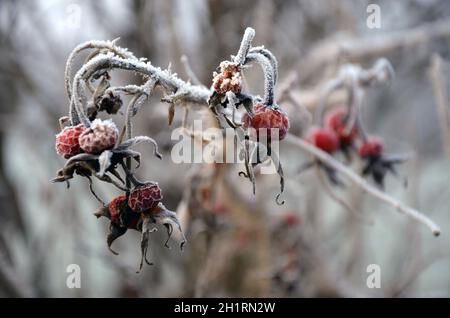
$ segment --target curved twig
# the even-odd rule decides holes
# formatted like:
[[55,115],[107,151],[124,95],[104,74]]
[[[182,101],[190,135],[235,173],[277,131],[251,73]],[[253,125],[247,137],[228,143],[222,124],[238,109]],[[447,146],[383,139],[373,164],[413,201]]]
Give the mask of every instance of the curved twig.
[[270,106],[274,104],[274,70],[268,58],[261,54],[253,53],[249,53],[246,58],[245,63],[251,62],[255,62],[259,64],[262,68],[264,73],[264,105]]
[[252,47],[249,51],[249,53],[258,53],[264,55],[269,61],[272,64],[274,81],[274,85],[276,85],[278,80],[278,62],[276,58],[271,51],[267,49],[263,46],[258,46],[260,47]]
[[[132,59],[126,59],[118,57],[111,53],[98,55],[84,65],[76,74],[73,81],[73,91],[74,95],[70,104],[71,110],[70,112],[72,124],[76,126],[80,121],[84,124],[90,123],[83,110],[79,96],[75,96],[80,85],[81,81],[86,81],[96,72],[103,69],[122,69],[136,72],[144,75],[156,77],[157,83],[165,90],[170,92],[183,91],[188,92],[182,97],[183,101],[202,104],[209,98],[210,90],[202,86],[192,85],[180,79],[175,75],[158,67],[154,67],[150,63]],[[74,114],[77,114],[78,120]]]
[[[116,46],[115,43],[118,39],[111,41],[90,41],[82,43],[75,48],[70,54],[66,63],[64,75],[65,79],[64,79],[66,90],[67,95],[70,101],[72,97],[72,88],[70,84],[71,73],[71,69],[73,61],[77,54],[87,49],[97,49],[98,53],[95,55],[98,55],[100,51],[98,50],[104,49],[112,52],[121,57],[126,58],[137,59],[132,53],[123,48]],[[88,57],[91,59],[96,57],[92,55]]]

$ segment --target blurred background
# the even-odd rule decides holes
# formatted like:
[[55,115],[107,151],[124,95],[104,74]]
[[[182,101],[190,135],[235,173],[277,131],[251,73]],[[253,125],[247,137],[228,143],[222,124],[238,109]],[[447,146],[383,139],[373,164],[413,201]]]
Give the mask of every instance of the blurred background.
[[[444,0],[362,1],[351,0],[329,1],[299,0],[269,1],[172,0],[26,1],[1,0],[0,8],[0,296],[7,297],[257,297],[450,297],[450,213],[450,150],[447,110],[450,75],[450,3]],[[364,217],[356,218],[326,193],[313,170],[298,174],[299,167],[310,158],[298,149],[281,144],[286,181],[285,206],[277,206],[274,201],[278,188],[277,176],[258,175],[256,196],[252,195],[250,183],[237,175],[242,165],[174,164],[170,158],[172,129],[181,125],[182,112],[176,111],[173,126],[167,124],[167,105],[160,102],[161,94],[157,91],[136,118],[136,133],[154,137],[161,146],[165,160],[154,160],[149,146],[138,146],[144,159],[138,175],[158,182],[164,192],[164,204],[181,215],[188,240],[185,250],[180,252],[175,241],[170,242],[171,250],[164,248],[165,230],[152,234],[149,256],[155,263],[136,275],[140,256],[140,234],[131,230],[113,244],[119,256],[111,255],[106,246],[107,220],[93,217],[98,204],[89,191],[87,179],[73,178],[70,188],[49,182],[65,162],[54,151],[55,136],[59,131],[58,118],[68,114],[68,103],[64,87],[64,70],[66,59],[75,45],[88,40],[111,40],[120,37],[118,44],[164,68],[169,67],[183,79],[189,79],[180,57],[184,54],[201,82],[209,87],[213,72],[221,61],[236,53],[247,25],[257,30],[253,45],[265,45],[277,56],[280,68],[279,95],[283,106],[291,115],[292,133],[301,136],[304,130],[300,105],[312,111],[317,105],[319,91],[327,81],[335,77],[340,65],[353,62],[369,68],[379,56],[389,58],[397,75],[391,83],[368,89],[363,108],[364,121],[368,130],[384,139],[387,153],[410,153],[413,158],[399,167],[400,178],[387,176],[385,191],[428,215],[442,227],[442,235],[436,238],[425,228],[349,184],[345,189],[336,189],[337,194]],[[72,263],[81,267],[81,288],[70,289],[66,286],[67,268]],[[381,288],[369,288],[366,283],[369,264],[377,264],[381,270]],[[369,28],[367,6],[375,2],[380,8],[381,28]],[[246,74],[251,91],[262,93],[261,72],[255,68]],[[119,193],[109,186],[96,182],[95,189],[106,202]],[[113,76],[119,83],[136,83],[136,77],[117,71]],[[83,58],[77,58],[74,69],[82,66]],[[351,167],[358,172],[362,167],[355,161]],[[201,201],[212,196],[216,199],[210,204]],[[113,120],[124,120],[119,113]],[[409,179],[405,188],[401,178]],[[443,96],[439,106],[436,96]]]

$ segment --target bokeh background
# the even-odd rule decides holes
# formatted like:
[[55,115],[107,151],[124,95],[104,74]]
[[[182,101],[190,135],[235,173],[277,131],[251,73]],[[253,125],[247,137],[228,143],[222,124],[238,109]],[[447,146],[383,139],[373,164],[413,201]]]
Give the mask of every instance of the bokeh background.
[[[351,0],[329,1],[300,0],[268,1],[170,0],[28,1],[1,0],[0,10],[0,297],[169,297],[189,296],[334,297],[450,297],[450,213],[450,160],[447,109],[436,103],[436,85],[431,80],[433,72],[440,71],[447,107],[450,78],[450,3],[444,0],[362,1]],[[64,87],[64,64],[72,49],[82,41],[120,39],[118,44],[164,68],[169,67],[183,79],[189,78],[179,58],[185,54],[201,82],[209,86],[213,72],[219,63],[237,51],[243,32],[248,25],[256,30],[254,45],[263,44],[277,55],[280,68],[280,89],[288,85],[290,97],[282,105],[292,116],[292,133],[301,135],[304,130],[300,106],[312,110],[316,107],[320,88],[336,75],[340,65],[351,62],[369,68],[378,57],[388,57],[397,73],[391,84],[368,89],[363,105],[364,121],[369,131],[384,138],[388,153],[411,153],[413,158],[399,168],[400,179],[388,175],[385,191],[427,214],[442,227],[442,235],[436,238],[425,228],[350,185],[335,191],[364,217],[355,218],[326,194],[313,170],[298,174],[298,168],[309,159],[301,150],[282,145],[282,158],[287,179],[286,204],[280,207],[273,203],[279,180],[274,176],[258,176],[256,197],[251,194],[251,184],[236,175],[242,167],[199,164],[174,164],[170,158],[172,128],[180,125],[183,112],[176,111],[173,127],[167,125],[167,104],[160,103],[161,94],[155,93],[136,119],[136,131],[155,138],[163,149],[164,161],[152,159],[150,146],[138,146],[145,159],[138,175],[159,182],[164,192],[166,206],[182,214],[189,242],[181,253],[172,240],[172,250],[164,249],[165,231],[154,233],[150,248],[150,257],[156,264],[136,275],[140,254],[140,233],[130,231],[113,244],[120,256],[113,256],[106,248],[107,219],[97,220],[92,214],[99,205],[90,193],[86,179],[74,178],[70,188],[49,182],[65,162],[54,151],[55,134],[59,131],[58,118],[67,114],[68,103]],[[367,7],[373,1],[381,7],[381,29],[367,28]],[[78,264],[81,269],[81,289],[69,289],[66,285],[68,264]],[[381,289],[371,289],[366,286],[367,267],[375,263],[381,268]],[[257,69],[248,71],[247,78],[251,90],[261,92],[261,74]],[[106,185],[96,183],[95,188],[106,202],[118,193]],[[114,75],[120,83],[135,83],[137,78],[117,71]],[[204,192],[214,192],[216,202],[206,206],[201,203]],[[80,67],[84,59],[78,58],[73,68]],[[408,178],[408,187],[403,186],[402,178]],[[361,169],[355,161],[352,168]],[[114,120],[122,120],[120,113]]]

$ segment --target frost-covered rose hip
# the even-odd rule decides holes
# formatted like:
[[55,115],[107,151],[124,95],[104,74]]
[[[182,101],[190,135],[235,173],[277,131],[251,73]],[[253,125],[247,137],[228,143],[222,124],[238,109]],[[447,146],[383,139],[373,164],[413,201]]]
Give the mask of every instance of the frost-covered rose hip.
[[161,190],[158,183],[149,183],[143,184],[136,187],[131,191],[129,196],[128,205],[133,211],[137,213],[141,213],[145,211],[151,211],[156,208],[156,207],[162,199],[162,195]]
[[242,118],[242,124],[245,129],[252,127],[256,130],[257,135],[259,138],[260,129],[266,129],[266,136],[270,141],[271,133],[271,129],[278,129],[279,136],[279,140],[283,140],[286,136],[287,132],[289,128],[289,121],[288,116],[281,108],[276,106],[270,107],[266,106],[261,103],[257,103],[253,109],[253,119],[245,112]]
[[86,153],[95,154],[101,153],[104,150],[112,147],[116,142],[118,138],[118,130],[115,124],[110,120],[104,120],[96,119],[91,123],[91,127],[83,131],[79,137],[79,142],[81,149],[85,151]]
[[98,209],[94,214],[98,217],[104,216],[108,218],[114,226],[118,226],[124,228],[137,230],[140,219],[140,214],[134,212],[128,207],[125,194],[113,198],[110,203]]
[[317,147],[326,152],[331,153],[335,152],[339,148],[340,142],[339,144],[339,139],[337,135],[334,131],[329,128],[325,127],[312,127],[309,131],[307,135],[306,140]]
[[87,129],[81,124],[76,126],[66,127],[58,134],[56,136],[56,141],[55,146],[57,154],[63,156],[66,160],[73,156],[82,152],[79,142],[79,136]]
[[379,157],[382,155],[383,149],[383,144],[381,140],[379,138],[375,137],[369,137],[369,138],[360,144],[358,148],[358,153],[360,157],[364,158],[373,157],[371,158]]
[[355,124],[349,133],[346,132],[347,128],[346,126],[347,122],[348,114],[347,110],[343,107],[340,107],[333,110],[326,115],[325,122],[325,126],[329,128],[334,131],[337,135],[340,141],[341,145],[348,145],[352,144],[355,138],[358,136],[358,132]]

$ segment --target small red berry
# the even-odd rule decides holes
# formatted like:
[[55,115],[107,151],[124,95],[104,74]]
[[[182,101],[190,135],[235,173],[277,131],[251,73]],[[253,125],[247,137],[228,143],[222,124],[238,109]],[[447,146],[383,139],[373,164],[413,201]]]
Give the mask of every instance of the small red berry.
[[325,119],[325,126],[333,130],[337,135],[339,139],[341,144],[345,145],[349,145],[353,143],[354,139],[357,137],[358,133],[356,126],[351,129],[350,133],[346,133],[346,122],[348,115],[347,111],[344,107],[340,107],[328,113]]
[[274,108],[268,107],[261,103],[259,103],[254,106],[253,111],[253,119],[245,112],[242,118],[242,122],[243,128],[253,127],[256,131],[258,137],[259,137],[260,129],[266,129],[266,135],[269,141],[270,140],[271,134],[271,129],[278,129],[279,136],[279,140],[283,140],[286,136],[289,128],[289,122],[288,115],[280,108]]
[[292,212],[286,212],[282,217],[282,223],[285,225],[289,227],[293,227],[299,225],[300,221],[298,216],[296,213]]
[[121,212],[125,206],[125,202],[126,196],[125,194],[117,197],[112,200],[108,205],[108,210],[110,218],[112,222],[117,222],[119,216]]
[[81,149],[88,153],[95,154],[101,153],[104,150],[114,146],[118,138],[118,130],[115,124],[110,120],[105,120],[95,119],[91,124],[90,128],[85,130],[79,137],[79,142]]
[[382,142],[379,138],[375,137],[369,137],[367,140],[360,144],[358,148],[358,152],[359,156],[363,158],[372,157],[380,157],[383,151],[384,146]]
[[226,61],[220,62],[220,73],[214,72],[213,75],[213,87],[215,91],[219,94],[225,94],[229,91],[236,93],[240,92],[242,87],[242,77],[239,66],[232,62]]
[[326,152],[331,153],[335,152],[339,148],[340,142],[339,144],[339,139],[337,135],[334,131],[329,128],[325,127],[312,127],[307,135],[306,140],[317,147]]
[[147,211],[153,211],[162,199],[162,195],[161,190],[157,183],[145,183],[147,184],[140,185],[136,187],[131,191],[129,196],[128,205],[133,211],[137,213],[141,213]]
[[57,154],[63,156],[66,160],[73,156],[82,152],[79,142],[79,137],[86,129],[81,123],[80,125],[69,127],[64,128],[60,133],[56,135],[56,141],[55,146]]

